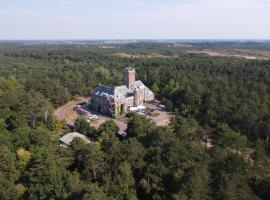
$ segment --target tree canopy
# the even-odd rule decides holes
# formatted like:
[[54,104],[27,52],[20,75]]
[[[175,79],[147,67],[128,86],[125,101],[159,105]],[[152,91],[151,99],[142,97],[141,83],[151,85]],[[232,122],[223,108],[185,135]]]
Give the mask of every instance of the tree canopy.
[[[269,175],[270,163],[269,158],[270,146],[269,142],[270,130],[270,62],[266,60],[246,60],[237,58],[213,57],[185,54],[180,47],[171,48],[167,45],[142,43],[116,45],[111,49],[104,49],[96,45],[32,45],[4,44],[0,46],[0,199],[6,200],[27,199],[53,199],[134,200],[139,199],[146,200],[215,199],[219,200],[232,199],[270,199],[269,188],[270,184]],[[122,85],[122,70],[127,65],[133,65],[136,69],[138,78],[154,91],[156,96],[174,116],[169,126],[162,127],[139,115],[129,115],[127,137],[118,137],[118,126],[111,120],[103,124],[97,130],[81,118],[76,120],[74,130],[94,139],[90,145],[79,139],[74,140],[69,148],[60,147],[57,134],[64,124],[56,119],[53,114],[55,108],[78,96],[89,96],[94,87],[100,84],[113,85]],[[113,54],[119,52],[146,55],[156,53],[164,55],[160,57],[118,57]]]

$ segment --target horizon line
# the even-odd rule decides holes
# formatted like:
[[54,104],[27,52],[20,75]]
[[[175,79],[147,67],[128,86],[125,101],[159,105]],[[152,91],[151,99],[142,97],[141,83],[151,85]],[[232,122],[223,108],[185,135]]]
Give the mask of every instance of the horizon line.
[[131,40],[136,40],[140,41],[147,40],[153,41],[164,40],[201,40],[224,41],[270,41],[270,38],[266,39],[267,38],[256,38],[240,39],[234,38],[236,39],[224,38],[184,38],[185,39],[177,38],[156,38],[158,39],[144,38],[139,39],[137,38],[128,38],[130,39],[122,38],[105,38],[87,39],[85,38],[79,39],[41,39],[3,39],[0,38],[0,41],[107,41],[111,40],[115,41],[120,40],[120,41]]

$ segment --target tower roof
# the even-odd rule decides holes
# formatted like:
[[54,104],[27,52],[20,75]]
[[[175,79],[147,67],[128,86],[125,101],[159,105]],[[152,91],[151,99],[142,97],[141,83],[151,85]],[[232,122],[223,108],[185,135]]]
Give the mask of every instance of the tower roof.
[[129,66],[125,68],[125,71],[135,71],[135,69],[133,67]]

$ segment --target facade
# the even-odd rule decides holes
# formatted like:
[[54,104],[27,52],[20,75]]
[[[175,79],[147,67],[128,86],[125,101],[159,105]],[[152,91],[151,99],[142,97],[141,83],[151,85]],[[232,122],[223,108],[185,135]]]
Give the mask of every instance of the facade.
[[143,84],[140,80],[136,81],[136,73],[134,68],[127,67],[124,71],[124,81],[125,85],[119,86],[105,86],[101,85],[95,88],[91,95],[90,103],[93,109],[97,111],[102,113],[107,114],[114,116],[120,115],[128,112],[131,107],[135,107],[142,106],[145,102],[150,101],[154,101],[155,97],[152,91]]

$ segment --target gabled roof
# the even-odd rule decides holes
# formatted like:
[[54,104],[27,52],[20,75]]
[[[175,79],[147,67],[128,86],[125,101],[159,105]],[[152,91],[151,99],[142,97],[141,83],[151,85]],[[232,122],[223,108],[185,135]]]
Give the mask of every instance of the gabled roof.
[[87,137],[86,136],[81,134],[77,132],[71,132],[73,133],[69,133],[60,138],[59,141],[60,141],[66,145],[69,146],[74,139],[76,138],[80,138],[87,143],[91,143],[91,140]]
[[124,85],[123,86],[119,86],[115,87],[114,95],[116,99],[117,98],[118,98],[126,96],[129,91],[127,87]]
[[135,88],[142,89],[145,87],[147,87],[141,82],[143,81],[137,80],[139,81],[135,81]]
[[144,85],[142,81],[138,80],[139,81],[135,81],[135,88],[142,89],[144,89],[146,94],[151,95],[153,95],[153,93],[148,87]]
[[99,85],[101,86],[97,86],[92,93],[93,94],[99,96],[114,96],[114,87]]
[[99,96],[109,97],[114,98],[119,98],[123,97],[129,92],[128,88],[124,85],[122,86],[113,87],[107,86],[97,86],[92,93],[93,94]]
[[102,97],[113,98],[115,99],[124,97],[129,93],[133,93],[135,88],[141,89],[145,89],[147,92],[151,92],[143,83],[142,81],[138,80],[139,81],[135,81],[134,88],[131,90],[128,89],[126,85],[118,86],[114,87],[110,86],[105,86],[101,85],[96,87],[92,93],[94,95],[100,96]]

